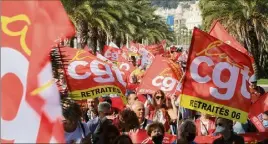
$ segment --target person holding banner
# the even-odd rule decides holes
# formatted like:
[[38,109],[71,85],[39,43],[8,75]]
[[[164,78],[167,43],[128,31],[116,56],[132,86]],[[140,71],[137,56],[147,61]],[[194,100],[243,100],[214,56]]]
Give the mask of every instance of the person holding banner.
[[168,112],[167,101],[165,94],[162,90],[157,90],[153,96],[152,101],[152,102],[149,109],[149,119],[150,119],[155,122],[159,122],[163,124],[165,126],[165,130],[168,131],[170,126],[169,125],[170,120],[170,116]]
[[228,119],[222,118],[220,118],[220,117],[216,119],[216,128],[215,135],[219,134],[223,135],[219,138],[215,140],[214,140],[213,144],[245,144],[244,139],[243,137],[238,135],[233,132],[233,121]]

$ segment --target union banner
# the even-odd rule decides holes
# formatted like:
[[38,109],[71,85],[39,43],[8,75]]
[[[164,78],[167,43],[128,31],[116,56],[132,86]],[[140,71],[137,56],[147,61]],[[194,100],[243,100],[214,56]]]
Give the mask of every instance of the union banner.
[[243,123],[247,121],[249,109],[251,102],[251,96],[249,92],[249,78],[253,73],[253,69],[251,63],[251,59],[246,55],[228,45],[223,42],[196,28],[193,30],[193,36],[188,58],[185,79],[182,88],[181,104],[183,107],[217,116],[242,122]]

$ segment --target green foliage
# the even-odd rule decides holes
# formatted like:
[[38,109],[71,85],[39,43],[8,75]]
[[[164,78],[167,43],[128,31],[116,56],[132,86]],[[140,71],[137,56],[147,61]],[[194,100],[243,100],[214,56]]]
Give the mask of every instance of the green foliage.
[[258,79],[258,83],[257,81],[258,85],[268,85],[268,79],[260,79],[259,81]]
[[219,20],[236,39],[242,43],[254,57],[256,66],[256,73],[261,77],[268,77],[268,43],[268,0],[200,0],[200,8],[202,13],[203,23],[203,28],[208,31],[211,25],[214,20]]
[[179,3],[179,2],[186,1],[196,1],[194,0],[151,0],[152,4],[153,5],[158,7],[169,8],[177,8],[177,7]]
[[66,10],[75,26],[77,30],[77,35],[81,40],[81,46],[78,47],[83,47],[89,39],[91,46],[95,52],[96,51],[97,45],[97,41],[99,42],[101,49],[105,43],[107,38],[113,41],[118,45],[126,43],[127,35],[130,40],[141,42],[143,39],[147,39],[149,43],[154,43],[164,39],[168,41],[173,41],[173,33],[168,31],[168,27],[162,19],[154,14],[156,8],[152,6],[150,0],[61,0]]

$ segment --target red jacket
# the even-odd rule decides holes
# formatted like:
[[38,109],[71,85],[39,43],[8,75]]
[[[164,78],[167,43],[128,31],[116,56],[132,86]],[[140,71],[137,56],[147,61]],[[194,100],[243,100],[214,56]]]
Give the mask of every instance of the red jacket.
[[[208,134],[208,135],[212,135],[214,133],[215,129],[215,118],[209,118]],[[200,119],[196,119],[195,122],[195,123],[197,130],[197,136],[202,136],[201,130],[201,126],[202,124]]]

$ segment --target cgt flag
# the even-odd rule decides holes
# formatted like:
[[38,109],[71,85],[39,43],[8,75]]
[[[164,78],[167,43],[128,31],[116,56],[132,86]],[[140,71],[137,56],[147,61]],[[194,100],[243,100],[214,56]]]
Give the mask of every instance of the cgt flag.
[[112,62],[117,61],[118,61],[119,57],[121,54],[121,50],[118,48],[117,48],[110,46],[105,45],[103,51],[103,53],[104,57],[105,57],[111,61],[114,61]]
[[250,58],[246,55],[202,31],[196,28],[195,27],[193,34],[191,46],[189,52],[186,71],[185,78],[182,88],[183,88],[182,93],[181,102],[180,102],[183,107],[217,116],[242,122],[243,123],[247,121],[249,109],[251,103],[250,99],[251,97],[249,91],[249,78],[253,73],[253,71]]
[[107,63],[99,59],[95,56],[84,50],[79,50],[71,48],[66,47],[60,49],[61,54],[64,58],[63,62],[65,63],[65,71],[68,87],[70,91],[72,98],[76,100],[81,100],[85,99],[98,97],[109,94],[116,94],[122,96],[124,103],[125,101],[124,97],[125,91],[126,83],[122,76],[121,72],[115,65]]
[[224,42],[234,48],[243,53],[247,55],[251,58],[252,63],[254,62],[254,58],[252,56],[238,41],[228,33],[225,29],[220,23],[219,21],[215,21],[209,33],[212,37],[213,36],[218,39]]
[[259,98],[259,100],[254,103],[251,107],[250,110],[249,117],[252,123],[255,125],[259,132],[266,132],[264,131],[268,132],[268,128],[264,129],[266,128],[263,126],[262,120],[263,122],[262,116],[263,112],[268,111],[268,93],[267,93],[263,95]]
[[1,94],[2,98],[1,105],[1,143],[64,143],[64,133],[61,122],[62,113],[61,110],[59,93],[56,86],[53,81],[51,66],[49,55],[52,46],[56,44],[57,40],[67,38],[64,36],[70,36],[74,35],[74,28],[69,19],[60,1],[1,1],[1,57]]
[[159,55],[157,56],[156,56],[154,61],[150,68],[147,71],[145,75],[142,80],[141,84],[139,86],[137,91],[138,95],[141,94],[152,94],[156,91],[160,89],[165,92],[167,96],[171,96],[176,90],[178,84],[183,74],[179,66],[171,60],[168,59]]

